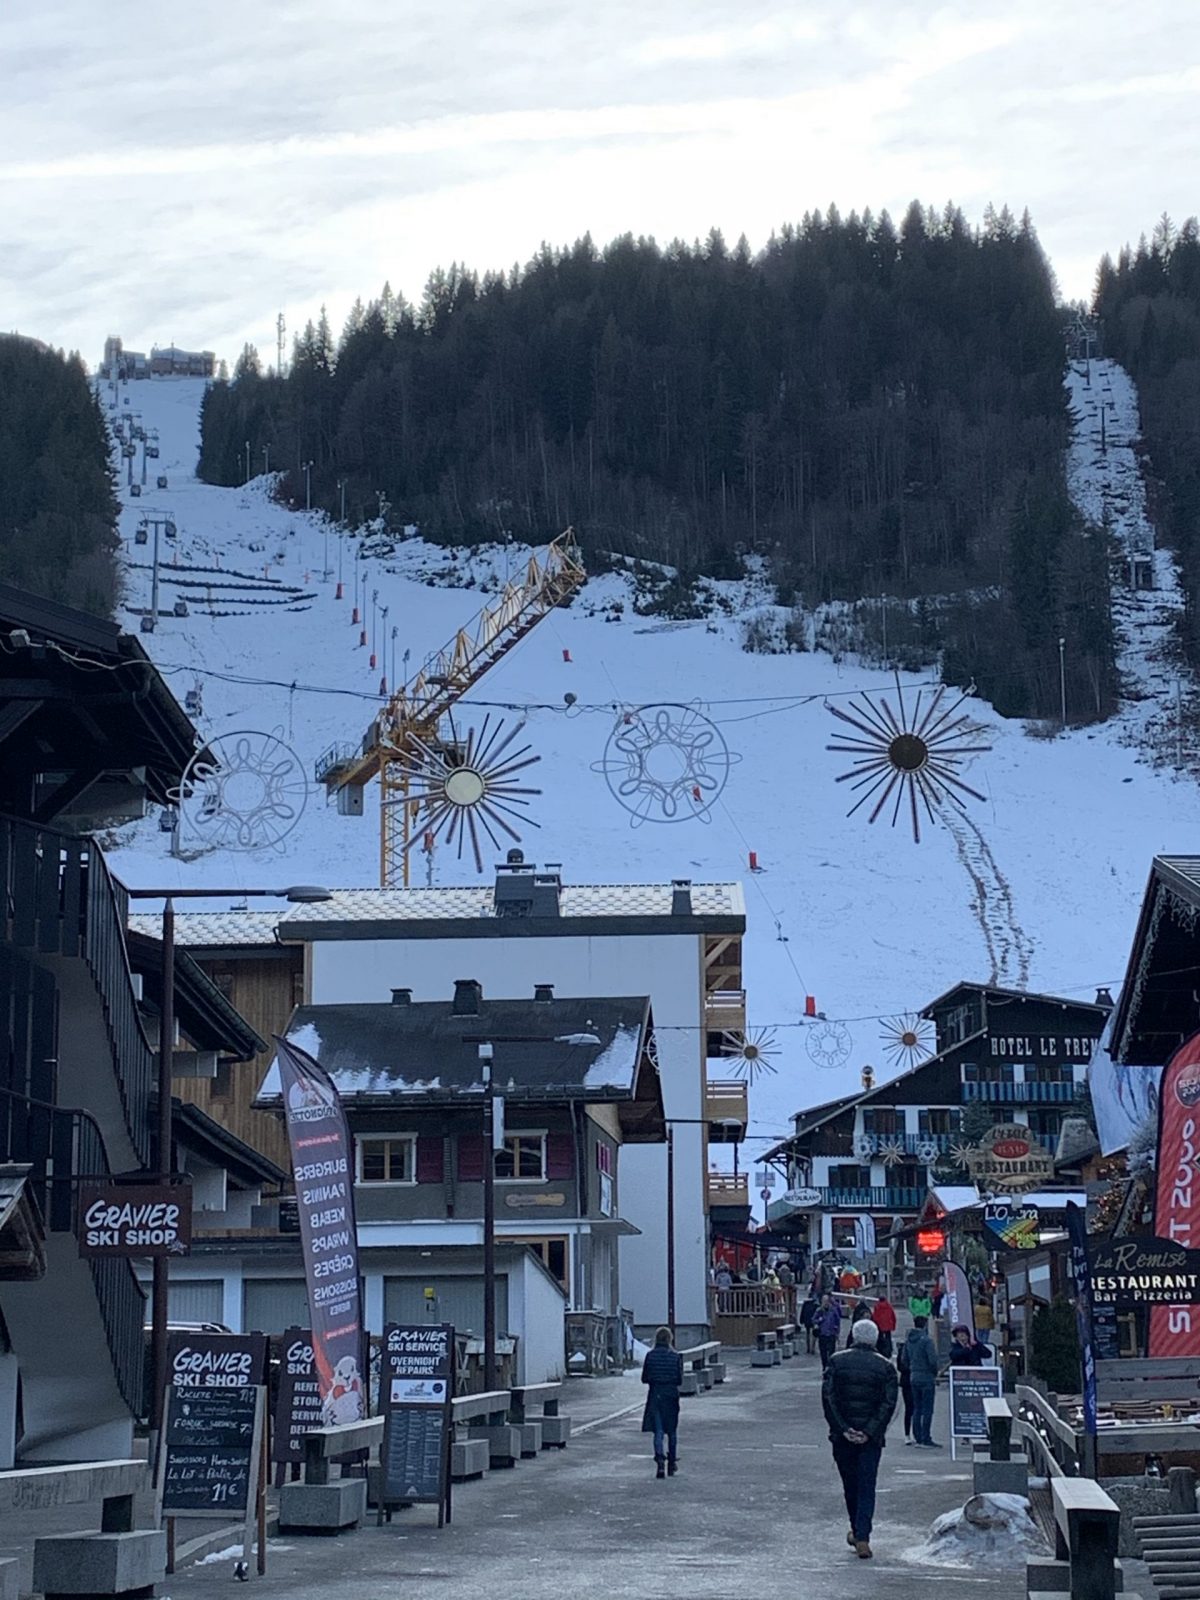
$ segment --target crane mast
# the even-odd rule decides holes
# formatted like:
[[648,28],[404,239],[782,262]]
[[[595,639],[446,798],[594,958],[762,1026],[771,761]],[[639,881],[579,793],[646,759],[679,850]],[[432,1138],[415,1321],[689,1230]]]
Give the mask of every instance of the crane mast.
[[341,814],[362,815],[365,788],[377,775],[380,780],[380,882],[383,887],[409,886],[409,845],[419,805],[409,798],[411,766],[417,742],[426,747],[450,749],[440,730],[442,721],[465,694],[551,610],[575,594],[587,578],[572,528],[550,543],[542,557],[531,555],[521,579],[507,582],[496,602],[483,607],[474,622],[426,659],[412,678],[395,692],[367,730],[360,747],[336,744],[317,761],[315,776],[336,797]]

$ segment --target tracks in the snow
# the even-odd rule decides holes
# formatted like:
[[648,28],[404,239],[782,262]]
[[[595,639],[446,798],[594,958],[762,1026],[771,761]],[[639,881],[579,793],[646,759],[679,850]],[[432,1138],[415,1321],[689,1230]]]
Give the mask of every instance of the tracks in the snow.
[[1032,941],[1021,925],[1016,914],[1011,885],[999,867],[989,844],[979,827],[968,814],[954,807],[946,807],[945,823],[954,840],[958,857],[971,882],[974,891],[971,908],[980,927],[991,968],[989,982],[1019,989],[1027,987],[1034,949]]

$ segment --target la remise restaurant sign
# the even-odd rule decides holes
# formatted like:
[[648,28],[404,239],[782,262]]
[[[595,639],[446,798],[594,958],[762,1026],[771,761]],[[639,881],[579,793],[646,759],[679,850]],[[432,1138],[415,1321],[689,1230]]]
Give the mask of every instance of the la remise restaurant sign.
[[1200,1305],[1200,1250],[1191,1250],[1165,1239],[1144,1235],[1110,1240],[1089,1240],[1088,1257],[1094,1305],[1127,1305],[1133,1303],[1156,1305]]

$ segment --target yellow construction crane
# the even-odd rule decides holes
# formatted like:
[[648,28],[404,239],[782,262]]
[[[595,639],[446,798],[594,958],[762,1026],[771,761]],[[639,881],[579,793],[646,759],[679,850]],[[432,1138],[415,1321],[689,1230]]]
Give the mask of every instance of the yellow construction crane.
[[587,579],[573,530],[569,528],[548,546],[543,557],[530,556],[522,580],[507,583],[496,602],[483,608],[472,625],[458,632],[450,643],[427,659],[411,680],[398,690],[368,729],[359,748],[335,744],[317,761],[315,778],[337,796],[339,813],[362,815],[365,788],[377,775],[380,779],[380,880],[383,887],[409,886],[409,844],[420,803],[409,798],[413,763],[423,751],[454,752],[453,734],[443,738],[441,724],[461,697],[550,611],[570,598]]

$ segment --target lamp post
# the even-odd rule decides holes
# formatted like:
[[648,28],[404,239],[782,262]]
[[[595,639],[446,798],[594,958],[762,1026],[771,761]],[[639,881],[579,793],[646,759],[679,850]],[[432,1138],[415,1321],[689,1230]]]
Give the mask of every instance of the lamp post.
[[264,475],[269,474],[269,446],[264,444],[262,451],[264,462]]
[[[174,1046],[175,898],[221,898],[262,897],[281,898],[291,903],[318,903],[333,898],[329,890],[315,885],[297,885],[283,888],[219,889],[192,887],[169,889],[126,888],[128,898],[162,900],[162,992],[158,1059],[155,1157],[160,1181],[169,1182],[172,1168],[172,1073]],[[153,1387],[150,1399],[150,1425],[152,1435],[156,1437],[161,1423],[167,1356],[169,1258],[157,1255],[153,1260],[152,1293],[152,1357]]]
[[245,443],[245,458],[246,464],[245,469],[246,473],[245,480],[248,484],[251,476],[251,445],[249,439]]
[[314,464],[311,460],[304,464],[304,468],[306,484],[306,512],[311,512],[311,471]]
[[496,1389],[495,1267],[495,1213],[494,1086],[492,1072],[494,1052],[493,1043],[485,1041],[478,1044],[478,1055],[484,1088],[483,1121],[484,1160],[483,1189],[484,1388],[486,1393]]
[[1060,637],[1059,641],[1060,671],[1060,696],[1061,724],[1065,728],[1067,717],[1066,688],[1065,681],[1065,638]]

